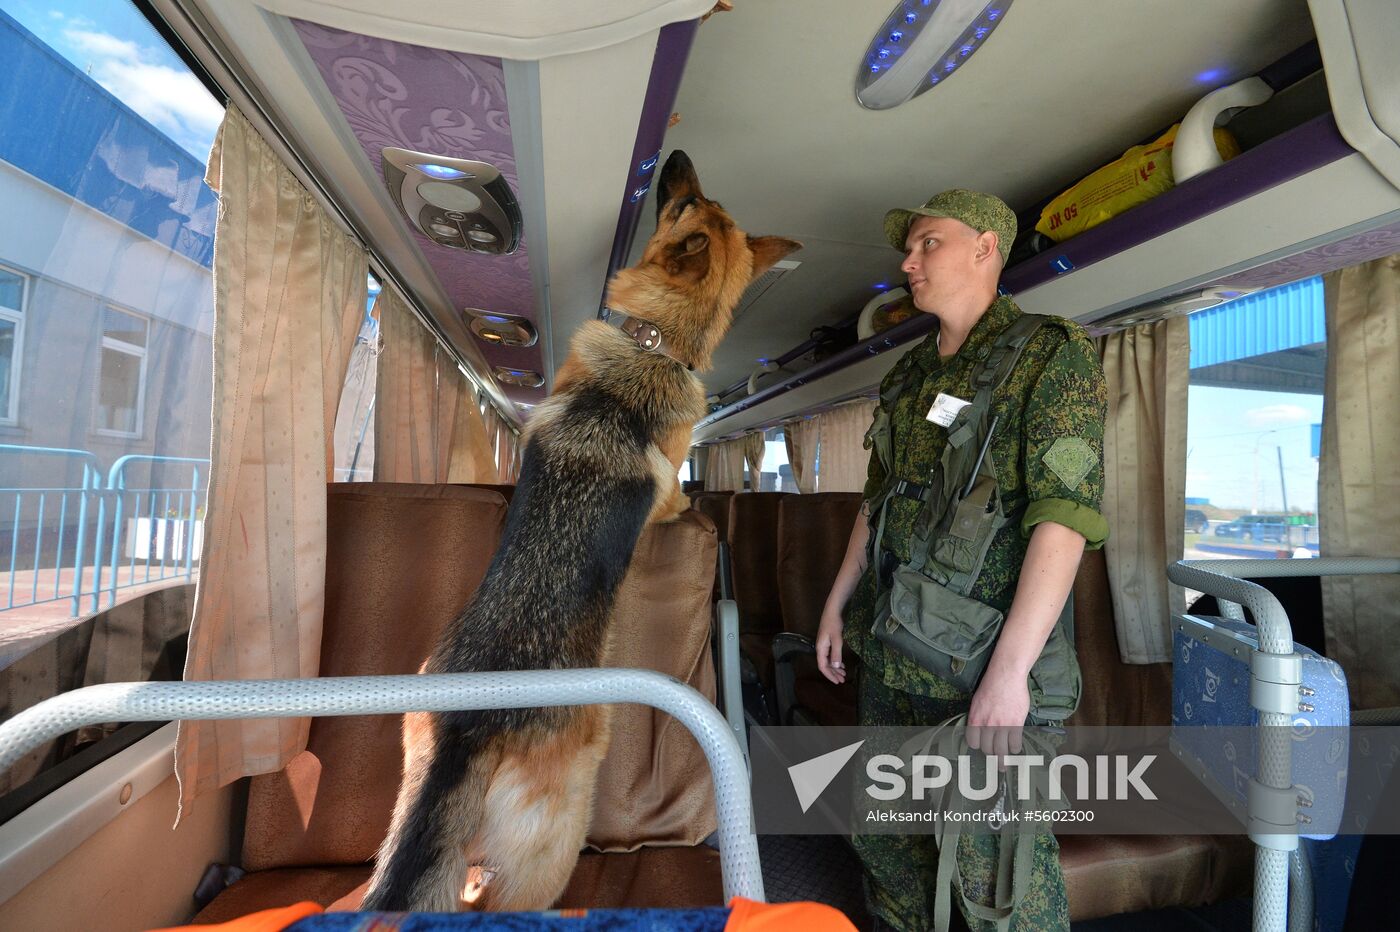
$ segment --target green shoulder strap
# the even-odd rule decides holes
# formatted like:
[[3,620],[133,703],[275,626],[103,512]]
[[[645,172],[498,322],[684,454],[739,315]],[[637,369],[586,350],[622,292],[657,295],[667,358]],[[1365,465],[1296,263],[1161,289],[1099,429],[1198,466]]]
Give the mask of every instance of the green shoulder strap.
[[[952,523],[951,509],[966,487],[973,486],[968,496],[970,506],[979,503],[985,512],[996,489],[995,466],[990,457],[981,455],[989,440],[987,423],[995,393],[1010,375],[1025,348],[1047,319],[1040,315],[1023,314],[999,335],[972,375],[974,397],[949,427],[948,443],[942,455],[940,466],[924,495],[924,504],[915,523],[914,535],[910,542],[910,565],[921,571],[925,565],[935,532]],[[970,589],[969,585],[958,587],[959,591]]]

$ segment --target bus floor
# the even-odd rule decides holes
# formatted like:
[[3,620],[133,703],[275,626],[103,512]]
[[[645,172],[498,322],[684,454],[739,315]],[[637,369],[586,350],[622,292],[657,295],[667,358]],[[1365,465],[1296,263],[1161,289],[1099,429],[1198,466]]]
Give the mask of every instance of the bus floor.
[[[766,894],[770,902],[808,901],[825,903],[841,910],[863,932],[872,929],[872,922],[864,907],[859,861],[844,838],[828,835],[759,835],[758,841]],[[1230,932],[1251,927],[1252,902],[1248,897],[1190,909],[1175,908],[1075,922],[1071,932]],[[955,914],[954,929],[964,927]]]

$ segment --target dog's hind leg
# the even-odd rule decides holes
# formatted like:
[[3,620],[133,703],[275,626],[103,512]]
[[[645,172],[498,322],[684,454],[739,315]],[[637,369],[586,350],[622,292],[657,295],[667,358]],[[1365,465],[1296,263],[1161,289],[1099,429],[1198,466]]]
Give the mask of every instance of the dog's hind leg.
[[610,710],[602,706],[589,706],[570,712],[570,720],[562,729],[545,734],[523,733],[503,738],[501,762],[490,782],[481,832],[466,849],[466,864],[475,879],[490,871],[491,876],[469,908],[493,911],[541,910],[552,906],[568,884],[589,827],[598,768],[607,748]]

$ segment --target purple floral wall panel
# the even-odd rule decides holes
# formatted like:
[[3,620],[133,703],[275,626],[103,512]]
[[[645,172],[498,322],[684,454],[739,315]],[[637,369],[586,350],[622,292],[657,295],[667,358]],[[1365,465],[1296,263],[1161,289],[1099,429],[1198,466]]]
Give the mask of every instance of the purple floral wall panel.
[[[298,34],[378,176],[382,178],[380,151],[389,146],[492,163],[502,172],[518,199],[523,201],[517,176],[501,59],[433,49],[355,34],[303,21],[292,20]],[[525,229],[518,251],[506,257],[475,254],[440,246],[410,227],[412,235],[458,310],[469,306],[524,316],[538,323],[531,280],[527,242],[533,230]],[[490,364],[543,371],[541,343],[527,349],[478,344]],[[531,401],[543,391],[510,388],[511,397]]]
[[1400,252],[1400,223],[1360,233],[1339,241],[1319,246],[1256,268],[1235,274],[1217,283],[1221,285],[1266,288],[1295,281],[1391,255]]

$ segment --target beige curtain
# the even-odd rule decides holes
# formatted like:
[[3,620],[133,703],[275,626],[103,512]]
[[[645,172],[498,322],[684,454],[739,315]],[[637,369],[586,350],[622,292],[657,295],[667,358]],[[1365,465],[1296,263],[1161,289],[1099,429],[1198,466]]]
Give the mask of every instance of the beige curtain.
[[427,483],[462,482],[494,484],[501,481],[496,457],[497,421],[493,408],[488,407],[483,417],[478,393],[451,357],[415,316],[405,301],[390,288],[384,290],[377,301],[383,329],[383,348],[380,355],[375,422],[376,443],[375,474],[380,481]]
[[817,487],[816,476],[816,466],[818,439],[818,422],[812,418],[804,418],[784,423],[783,427],[788,459],[799,493],[814,493]]
[[[214,267],[215,304],[212,469],[200,576],[185,672],[186,680],[315,677],[319,668],[326,553],[326,481],[332,465],[334,416],[367,297],[367,258],[364,250],[333,223],[234,106],[230,106],[213,145],[206,180],[220,195]],[[306,744],[307,720],[252,719],[182,722],[175,752],[182,807],[203,793],[250,774],[277,771]]]
[[496,483],[497,473],[491,440],[488,436],[486,424],[481,412],[479,398],[473,386],[468,385],[463,388],[456,407],[456,415],[452,429],[448,469],[446,481],[456,483]]
[[757,432],[746,435],[742,438],[742,447],[744,459],[749,471],[749,486],[751,491],[761,491],[761,483],[762,465],[765,454],[765,438],[763,432]]
[[822,492],[844,491],[862,491],[866,480],[869,454],[864,448],[864,437],[873,420],[876,402],[864,399],[859,401],[839,406],[816,416],[818,439],[818,473],[816,479],[817,489]]
[[744,449],[744,437],[711,445],[709,449],[703,488],[707,491],[740,491],[743,487]]
[[386,285],[377,300],[383,343],[378,366],[375,424],[376,446],[375,476],[378,481],[428,483],[446,481],[452,427],[456,419],[461,377],[453,362],[442,352],[434,335],[420,323],[402,296]]
[[498,482],[506,484],[511,484],[515,483],[517,476],[518,435],[501,419],[499,426],[500,450],[499,454],[500,462],[498,476]]
[[[1324,279],[1327,337],[1326,379],[1319,481],[1320,548],[1322,556],[1400,556],[1400,396],[1400,254],[1329,274]],[[1396,636],[1400,587],[1400,576],[1326,577],[1322,589],[1327,653],[1346,669],[1353,704],[1360,709],[1400,705],[1400,640]]]
[[1186,317],[1178,317],[1109,334],[1097,341],[1108,388],[1108,412],[1105,439],[1105,489],[1103,512],[1110,530],[1105,552],[1121,660],[1132,665],[1171,661],[1171,614],[1185,610],[1183,589],[1167,582],[1165,568],[1183,557],[1184,526],[1186,407],[1189,373],[1189,329]]

